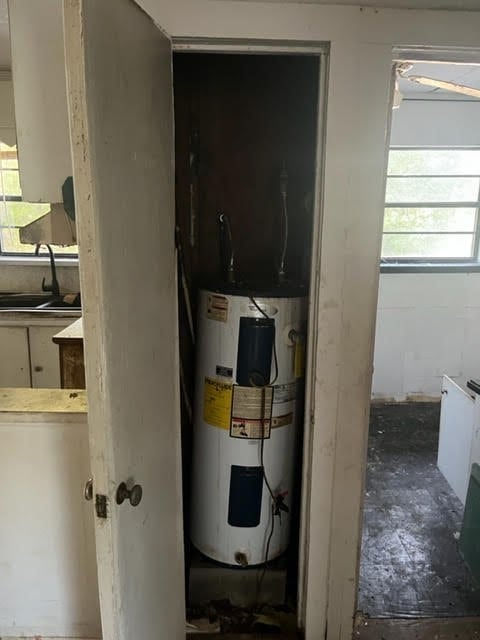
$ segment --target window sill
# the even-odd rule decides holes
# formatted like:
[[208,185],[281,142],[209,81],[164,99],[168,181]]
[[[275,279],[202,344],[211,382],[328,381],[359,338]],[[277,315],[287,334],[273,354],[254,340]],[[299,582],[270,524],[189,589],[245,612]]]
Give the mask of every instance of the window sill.
[[[48,256],[40,256],[36,257],[32,256],[7,256],[9,255],[1,256],[0,254],[0,266],[34,266],[41,267],[50,265],[50,260]],[[58,267],[78,267],[78,257],[55,257],[55,265]]]
[[446,263],[411,262],[380,263],[380,273],[388,273],[392,274],[407,273],[461,273],[480,272],[480,262]]

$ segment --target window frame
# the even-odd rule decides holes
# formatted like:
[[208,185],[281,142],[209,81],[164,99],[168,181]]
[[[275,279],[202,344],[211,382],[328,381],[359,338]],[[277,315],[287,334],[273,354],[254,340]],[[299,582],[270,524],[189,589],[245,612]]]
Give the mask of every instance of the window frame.
[[[467,272],[480,271],[480,172],[476,174],[422,174],[388,175],[388,162],[390,151],[395,150],[407,151],[428,150],[446,150],[450,151],[473,150],[480,151],[480,146],[476,145],[469,146],[461,145],[457,146],[447,145],[434,146],[430,145],[392,145],[388,147],[385,186],[384,213],[390,208],[475,208],[475,222],[473,234],[473,242],[472,256],[468,258],[458,257],[454,258],[440,257],[384,257],[380,256],[380,272]],[[479,178],[477,201],[453,202],[386,202],[386,195],[387,182],[389,178]],[[441,235],[472,235],[470,232],[453,232],[416,232],[418,233]],[[384,235],[395,235],[382,230],[382,245]],[[415,232],[406,232],[405,233],[414,235]]]

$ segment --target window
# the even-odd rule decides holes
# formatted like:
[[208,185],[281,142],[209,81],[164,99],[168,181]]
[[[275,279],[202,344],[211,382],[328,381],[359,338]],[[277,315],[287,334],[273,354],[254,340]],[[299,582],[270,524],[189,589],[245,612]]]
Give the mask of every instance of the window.
[[480,149],[438,148],[391,148],[389,156],[386,191],[386,199],[382,251],[382,262],[478,262],[479,240],[480,173]]
[[[19,228],[39,218],[50,211],[50,205],[45,203],[28,203],[22,201],[19,178],[17,151],[15,146],[11,147],[0,142],[0,254],[5,255],[33,256],[36,246],[20,243],[19,234]],[[77,256],[77,246],[60,247],[54,246],[55,254]],[[46,253],[46,249],[42,246],[42,253]]]

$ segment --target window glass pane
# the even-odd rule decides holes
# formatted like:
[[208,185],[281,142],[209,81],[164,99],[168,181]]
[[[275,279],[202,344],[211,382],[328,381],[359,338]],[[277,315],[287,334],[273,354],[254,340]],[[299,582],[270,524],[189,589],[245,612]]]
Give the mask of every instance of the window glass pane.
[[466,150],[458,149],[392,149],[389,154],[388,175],[480,175],[480,149],[474,149]]
[[16,148],[15,146],[11,147],[3,143],[0,143],[0,164],[3,169],[18,169],[18,162]]
[[384,232],[441,231],[474,232],[475,228],[476,214],[476,209],[470,208],[423,208],[414,207],[410,208],[389,208],[385,209],[384,226]]
[[23,226],[39,218],[49,212],[51,208],[49,204],[41,203],[29,203],[20,201],[12,202],[0,202],[0,209],[4,211],[2,218],[2,224],[6,224],[10,226]]
[[[15,254],[33,254],[35,251],[35,245],[25,244],[20,243],[18,228],[10,228],[0,227],[0,243],[2,247],[2,251],[6,254],[10,253]],[[76,256],[78,253],[78,249],[77,245],[64,247],[53,245],[52,248],[55,256],[61,255]],[[41,255],[48,255],[48,252],[46,248],[42,246],[40,252]]]
[[467,178],[446,177],[442,178],[387,178],[386,203],[427,202],[474,202],[478,200],[480,182],[479,178]]
[[0,225],[1,233],[0,240],[2,251],[6,253],[33,253],[34,247],[27,245],[21,244],[19,238],[19,227],[29,223],[37,219],[42,216],[50,210],[50,205],[46,204],[15,202],[5,202],[0,201]]
[[463,258],[467,259],[472,257],[473,245],[473,234],[450,234],[446,235],[426,234],[419,234],[396,234],[394,235],[384,234],[382,248],[382,257],[387,258],[423,258]]
[[19,172],[11,170],[2,170],[1,174],[0,187],[0,194],[7,196],[21,196],[21,193],[19,179]]
[[0,163],[2,168],[18,168],[18,162],[16,146],[10,146],[0,141]]
[[78,254],[78,245],[62,246],[56,245],[52,245],[52,249],[54,253],[55,256],[60,255],[77,256]]

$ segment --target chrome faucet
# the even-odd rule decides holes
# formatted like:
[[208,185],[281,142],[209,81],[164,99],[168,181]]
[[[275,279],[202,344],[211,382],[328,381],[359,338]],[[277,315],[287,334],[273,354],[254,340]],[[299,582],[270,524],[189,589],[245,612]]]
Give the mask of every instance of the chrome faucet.
[[[59,285],[56,274],[56,270],[55,259],[53,251],[49,244],[44,244],[48,251],[50,259],[51,279],[51,284],[45,284],[45,277],[43,277],[42,282],[42,291],[48,292],[52,292],[53,296],[59,297],[60,293]],[[35,256],[38,256],[40,249],[42,245],[37,243],[35,251]]]

